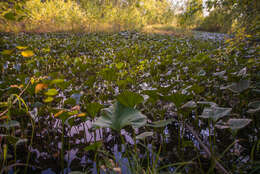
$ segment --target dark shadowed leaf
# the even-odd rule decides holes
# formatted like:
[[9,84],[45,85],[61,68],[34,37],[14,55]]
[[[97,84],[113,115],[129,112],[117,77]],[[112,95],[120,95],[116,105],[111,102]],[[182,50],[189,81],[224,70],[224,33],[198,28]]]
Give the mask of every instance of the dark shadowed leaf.
[[173,119],[169,119],[167,120],[161,120],[157,121],[147,124],[147,126],[159,128],[157,127],[163,127],[167,126],[167,125],[172,123]]
[[249,88],[250,84],[250,81],[245,79],[243,80],[241,80],[237,83],[233,83],[229,88],[232,92],[239,93],[240,93]]
[[136,136],[136,139],[144,139],[149,136],[153,136],[153,132],[144,132]]
[[95,102],[96,103],[91,103],[87,104],[86,108],[88,113],[88,115],[89,113],[92,118],[94,118],[103,107],[104,106],[100,104]]
[[248,125],[252,120],[250,119],[229,119],[227,123],[228,123],[229,127],[233,130],[237,130],[242,128]]
[[202,115],[200,115],[200,117],[204,118],[213,119],[211,120],[216,121],[221,118],[228,115],[231,112],[232,108],[215,107],[214,107],[209,107],[211,108],[204,108]]

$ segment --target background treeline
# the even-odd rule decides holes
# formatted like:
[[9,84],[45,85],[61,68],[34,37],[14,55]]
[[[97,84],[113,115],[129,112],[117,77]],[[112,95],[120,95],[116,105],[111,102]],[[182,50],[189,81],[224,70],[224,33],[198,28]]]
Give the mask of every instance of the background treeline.
[[[18,30],[35,31],[52,31],[75,30],[77,31],[82,30],[88,31],[109,30],[118,31],[116,30],[139,29],[145,26],[153,24],[160,24],[171,23],[174,15],[171,5],[167,0],[64,0],[25,0],[21,6],[19,2],[2,1],[1,5],[4,9],[2,15],[1,24],[1,29],[8,30],[14,30],[14,23],[16,24],[15,28]],[[4,19],[3,17],[10,19],[15,17],[20,22]],[[19,15],[17,14],[18,10],[22,8]]]
[[9,31],[36,31],[40,32],[49,31],[107,31],[130,30],[136,30],[145,28],[145,27],[157,24],[168,24],[177,27],[216,32],[233,32],[239,29],[255,35],[259,35],[260,23],[260,3],[256,0],[168,0],[17,0],[0,0],[0,30]]

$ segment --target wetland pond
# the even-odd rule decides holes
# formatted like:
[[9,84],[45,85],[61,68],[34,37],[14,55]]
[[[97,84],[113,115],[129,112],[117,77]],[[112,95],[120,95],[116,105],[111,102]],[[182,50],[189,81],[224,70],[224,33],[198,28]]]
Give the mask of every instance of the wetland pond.
[[0,154],[0,174],[31,173],[51,174],[116,173],[130,174],[137,173],[228,173],[259,173],[260,148],[259,133],[260,124],[259,111],[260,77],[259,44],[239,43],[239,46],[232,46],[232,39],[223,34],[200,32],[194,32],[194,37],[178,38],[169,35],[147,34],[126,31],[117,33],[68,34],[62,33],[28,34],[24,33],[12,34],[0,33]]

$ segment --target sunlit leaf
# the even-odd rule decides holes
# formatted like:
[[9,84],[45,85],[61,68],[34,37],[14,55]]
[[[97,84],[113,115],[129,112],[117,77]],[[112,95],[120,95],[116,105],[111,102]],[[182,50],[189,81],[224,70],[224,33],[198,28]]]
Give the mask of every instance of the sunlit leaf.
[[116,68],[119,69],[123,68],[124,64],[123,62],[120,62],[116,64]]
[[37,93],[44,89],[47,89],[48,85],[46,84],[40,83],[36,85],[35,88],[35,93]]
[[28,48],[29,47],[23,46],[16,46],[16,48],[20,50],[24,50]]
[[14,50],[4,50],[0,53],[3,55],[11,55],[13,51]]
[[30,57],[34,56],[34,52],[30,50],[25,50],[27,51],[22,51],[21,54],[23,57]]
[[65,82],[64,81],[64,79],[55,79],[51,81],[50,84],[57,84]]
[[85,117],[86,115],[86,113],[81,113],[77,115],[75,116],[77,117]]
[[58,94],[58,91],[57,90],[53,88],[54,89],[50,89],[46,92],[44,94],[48,96],[54,96]]
[[58,112],[54,115],[54,117],[58,117],[63,113],[66,111],[62,110]]
[[43,100],[46,104],[47,103],[51,102],[55,99],[53,97],[48,97]]

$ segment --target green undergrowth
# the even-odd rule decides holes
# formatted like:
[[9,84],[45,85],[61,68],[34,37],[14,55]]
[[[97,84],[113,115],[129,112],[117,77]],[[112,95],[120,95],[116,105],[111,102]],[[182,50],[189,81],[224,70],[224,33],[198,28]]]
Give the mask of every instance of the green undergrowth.
[[[259,150],[260,144],[259,140],[260,82],[259,45],[248,41],[240,42],[229,40],[224,43],[199,41],[192,38],[177,38],[171,35],[147,34],[126,31],[117,33],[109,33],[73,34],[57,33],[29,34],[21,33],[16,35],[0,33],[0,128],[1,132],[0,139],[0,172],[4,173],[9,170],[14,170],[19,173],[36,172],[52,169],[55,173],[73,171],[79,171],[87,173],[105,171],[109,173],[121,172],[140,173],[226,173],[258,173],[260,159]],[[88,123],[95,123],[86,127],[81,125]],[[73,156],[70,152],[76,152]]]

